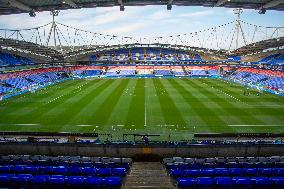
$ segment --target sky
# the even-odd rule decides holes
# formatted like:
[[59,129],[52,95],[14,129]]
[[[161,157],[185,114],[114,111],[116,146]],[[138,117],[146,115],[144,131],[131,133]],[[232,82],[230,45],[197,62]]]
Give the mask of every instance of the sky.
[[[233,9],[223,8],[173,6],[171,11],[166,10],[166,6],[142,6],[140,7],[125,7],[125,11],[119,11],[119,7],[95,8],[60,11],[59,15],[56,19],[56,21],[67,25],[93,32],[123,36],[138,37],[169,36],[193,32],[220,25],[231,22],[235,19],[235,15],[233,13]],[[18,29],[35,27],[43,25],[52,21],[52,18],[49,12],[39,12],[36,17],[31,17],[27,14],[18,14],[14,15],[0,16],[0,28]],[[266,26],[284,26],[284,12],[278,11],[268,11],[263,15],[258,14],[258,10],[244,10],[241,19],[252,24]]]

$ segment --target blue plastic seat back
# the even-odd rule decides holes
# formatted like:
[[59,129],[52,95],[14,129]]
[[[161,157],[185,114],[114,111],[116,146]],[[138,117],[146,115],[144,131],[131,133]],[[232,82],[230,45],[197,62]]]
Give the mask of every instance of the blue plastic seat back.
[[53,173],[56,174],[66,174],[67,172],[67,170],[65,166],[60,166],[56,167],[53,167]]
[[122,181],[120,177],[107,177],[102,181],[104,181],[104,185],[113,187],[117,187],[121,185],[122,183]]
[[38,166],[38,171],[42,173],[43,174],[51,174],[53,171],[53,167],[51,166],[40,166],[39,168]]
[[261,175],[270,176],[274,174],[274,170],[270,168],[259,168],[258,171]]
[[253,180],[248,177],[236,177],[232,180],[234,180],[236,185],[248,185],[249,186],[253,184]]
[[270,179],[267,177],[252,177],[251,179],[253,180],[255,185],[263,186],[264,185],[270,185],[271,183]]
[[70,167],[66,170],[68,170],[68,174],[75,175],[81,175],[82,171],[82,168],[80,167]]
[[213,169],[203,169],[200,171],[200,175],[205,176],[213,176],[215,174],[215,170]]
[[9,182],[9,178],[10,177],[6,176],[2,175],[4,176],[0,175],[0,184],[3,183],[8,183]]
[[177,181],[177,185],[180,187],[187,187],[196,185],[196,180],[193,178],[178,178]]
[[274,177],[270,179],[273,184],[278,185],[284,186],[284,177]]
[[196,177],[200,175],[200,170],[198,169],[189,169],[187,170],[186,171],[186,175]]
[[215,177],[215,184],[218,185],[222,185],[226,186],[234,184],[233,183],[233,179],[232,181],[231,177]]
[[97,173],[96,168],[90,167],[83,167],[85,168],[81,168],[83,169],[81,170],[84,175],[93,176],[91,175],[96,175],[96,171]]
[[203,185],[210,186],[214,184],[213,179],[210,177],[198,177],[196,180],[198,185],[202,185],[203,187]]
[[185,170],[179,169],[173,169],[171,170],[170,171],[170,175],[174,177],[181,177],[185,176],[186,172]]
[[229,168],[231,175],[236,175],[234,176],[238,175],[242,175],[243,174],[243,170],[240,168]]
[[57,184],[55,185],[60,184],[58,185],[63,184],[64,184],[64,178],[66,178],[62,175],[51,175],[48,181],[49,181],[50,184]]
[[230,174],[229,170],[226,168],[216,168],[215,170],[215,174],[219,176],[226,176]]
[[24,166],[24,170],[26,173],[30,173],[33,174],[38,172],[38,168],[34,166],[26,166],[25,168]]
[[35,175],[33,178],[33,183],[39,184],[43,184],[47,183],[50,177],[49,175]]
[[126,169],[124,168],[113,168],[112,170],[112,174],[118,176],[125,176],[126,174]]
[[15,173],[23,173],[24,172],[24,168],[27,166],[23,165],[16,165],[11,167],[10,166],[10,170]]
[[97,174],[103,176],[110,176],[111,174],[111,168],[98,168],[97,170]]
[[243,170],[244,174],[248,175],[249,176],[257,176],[258,172],[258,169],[254,168],[244,168]]
[[95,186],[99,186],[104,184],[103,179],[104,178],[99,177],[95,177],[89,176],[91,177],[87,177],[85,180],[85,184]]
[[66,184],[73,185],[79,185],[83,184],[84,180],[84,177],[82,176],[70,176],[65,179]]
[[9,173],[10,171],[10,167],[8,166],[0,166],[0,173]]

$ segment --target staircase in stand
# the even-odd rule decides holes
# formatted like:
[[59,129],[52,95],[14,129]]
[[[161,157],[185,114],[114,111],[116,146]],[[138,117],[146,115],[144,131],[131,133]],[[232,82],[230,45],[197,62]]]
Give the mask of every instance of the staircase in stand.
[[121,188],[128,189],[142,188],[145,189],[152,189],[156,188],[163,189],[170,189],[175,188],[172,183],[170,177],[163,166],[160,162],[134,162],[131,168],[131,171],[129,175],[128,174],[126,178],[125,185]]

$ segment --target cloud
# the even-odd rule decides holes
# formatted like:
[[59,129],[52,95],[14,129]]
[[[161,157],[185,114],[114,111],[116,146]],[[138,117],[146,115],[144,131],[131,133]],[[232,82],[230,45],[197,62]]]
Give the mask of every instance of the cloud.
[[189,13],[180,14],[179,17],[197,17],[195,18],[200,17],[209,16],[214,14],[214,11],[210,10],[204,10],[206,11],[201,11]]
[[136,31],[149,25],[147,24],[149,23],[143,22],[145,23],[138,23],[122,25],[118,27],[112,28],[108,30],[105,30],[104,33],[111,34],[119,35],[132,32]]

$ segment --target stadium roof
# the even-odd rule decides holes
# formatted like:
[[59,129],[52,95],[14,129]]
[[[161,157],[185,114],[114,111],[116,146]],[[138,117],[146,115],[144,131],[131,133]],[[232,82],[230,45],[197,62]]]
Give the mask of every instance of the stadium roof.
[[278,48],[284,46],[284,37],[278,37],[280,38],[275,38],[261,41],[244,46],[235,50],[230,53],[238,55],[243,55],[260,52],[269,49],[274,48]]
[[122,0],[2,0],[0,4],[0,15],[9,14],[25,13],[41,11],[60,10],[68,9],[89,8],[101,7],[118,6],[132,6],[155,5],[166,5],[189,6],[194,6],[217,7],[237,8],[254,9],[284,10],[284,0],[167,0],[163,1],[151,0],[126,0],[128,1]]
[[11,49],[15,51],[17,51],[28,52],[36,55],[41,56],[47,57],[51,59],[63,60],[64,57],[57,51],[51,48],[39,45],[34,43],[9,39],[0,38],[0,45],[1,49],[5,49],[7,50]]

